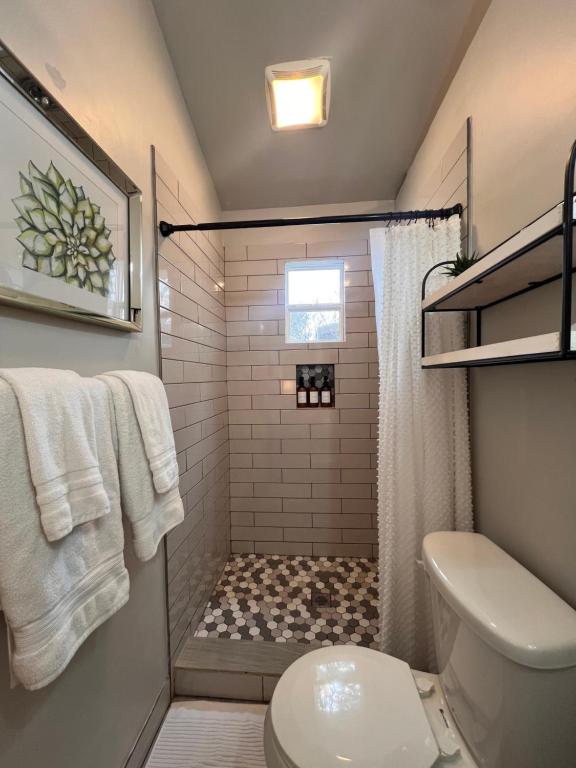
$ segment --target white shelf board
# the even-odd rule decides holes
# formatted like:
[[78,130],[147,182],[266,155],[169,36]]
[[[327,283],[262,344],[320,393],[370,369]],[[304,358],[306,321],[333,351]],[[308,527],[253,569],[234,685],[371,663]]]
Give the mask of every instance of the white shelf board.
[[[560,203],[489,253],[473,266],[425,298],[421,304],[424,311],[429,308],[447,310],[469,309],[488,305],[526,288],[532,283],[538,283],[560,275],[562,270],[562,239],[555,234],[562,225],[563,203]],[[517,258],[505,263],[507,258],[542,238],[546,241]]]
[[[501,360],[527,356],[552,354],[560,352],[560,332],[553,332],[529,337],[489,344],[427,356],[422,359],[422,367],[445,366],[456,366],[460,364],[464,367],[469,364],[480,363],[486,360]],[[576,350],[576,325],[573,325],[571,333],[571,349]]]

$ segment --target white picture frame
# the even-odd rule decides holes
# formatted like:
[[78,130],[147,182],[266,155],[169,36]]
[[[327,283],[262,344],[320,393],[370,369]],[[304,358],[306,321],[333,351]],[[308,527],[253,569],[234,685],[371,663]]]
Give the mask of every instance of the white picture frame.
[[0,43],[0,233],[0,302],[16,307],[37,310],[126,331],[140,331],[142,327],[142,245],[141,192],[8,49]]

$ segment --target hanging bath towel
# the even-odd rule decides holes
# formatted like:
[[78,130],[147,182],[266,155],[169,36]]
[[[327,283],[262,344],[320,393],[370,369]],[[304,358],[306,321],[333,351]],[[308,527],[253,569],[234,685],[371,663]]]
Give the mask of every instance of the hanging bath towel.
[[0,369],[0,378],[8,383],[16,396],[24,430],[27,457],[43,530],[48,541],[55,541],[69,534],[76,526],[101,517],[109,512],[110,506],[104,487],[96,450],[96,420],[89,389],[85,384],[87,380],[72,371],[36,368]]
[[131,393],[122,378],[105,374],[98,378],[108,386],[113,399],[118,440],[118,459],[122,504],[123,511],[131,523],[135,553],[140,560],[147,561],[153,557],[163,536],[184,520],[184,510],[178,487],[178,477],[173,487],[163,493],[159,493],[156,488],[144,447],[144,442]]
[[27,689],[34,690],[46,686],[62,673],[80,646],[91,633],[125,604],[129,594],[129,578],[124,562],[124,542],[111,410],[110,395],[104,384],[94,379],[83,379],[91,398],[98,426],[95,450],[110,508],[107,515],[74,528],[65,538],[49,543],[42,529],[32,481],[27,468],[27,451],[17,401],[13,391],[4,381],[0,381],[0,554],[0,599],[11,641],[11,668],[15,678]]
[[178,483],[179,474],[168,402],[163,383],[157,376],[142,371],[110,371],[102,376],[119,378],[129,390],[140,429],[145,452],[149,463],[156,491],[161,494],[173,489]]

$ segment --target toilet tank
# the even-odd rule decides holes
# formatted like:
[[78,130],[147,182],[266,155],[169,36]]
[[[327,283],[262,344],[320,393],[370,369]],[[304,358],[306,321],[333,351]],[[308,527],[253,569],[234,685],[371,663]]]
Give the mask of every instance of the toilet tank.
[[436,653],[440,679],[447,703],[464,738],[481,768],[574,768],[576,764],[576,612],[532,574],[487,538],[477,533],[438,532],[424,537],[423,561],[429,579]]

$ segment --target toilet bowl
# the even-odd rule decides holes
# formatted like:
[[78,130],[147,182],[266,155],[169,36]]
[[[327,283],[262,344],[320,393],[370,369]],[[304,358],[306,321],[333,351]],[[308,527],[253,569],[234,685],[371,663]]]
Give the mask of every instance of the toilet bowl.
[[288,669],[279,682],[267,713],[265,728],[265,753],[269,768],[395,768],[429,768],[445,764],[466,768],[476,766],[450,715],[434,675],[412,672],[404,662],[373,650],[351,646],[334,646],[317,650],[303,656]]
[[268,768],[427,768],[445,766],[463,768],[575,768],[576,759],[576,612],[504,551],[480,534],[444,532],[427,535],[423,545],[423,561],[429,584],[439,676],[413,671],[406,663],[384,653],[355,646],[330,646],[305,654],[286,670],[274,691],[265,722],[265,751]]
[[429,768],[446,764],[467,768],[476,766],[454,724],[441,694],[436,675],[413,673],[406,663],[378,651],[352,646],[334,646],[313,651],[293,663],[278,682],[267,714],[265,728],[265,749],[268,768],[343,768],[348,765],[355,768]]

